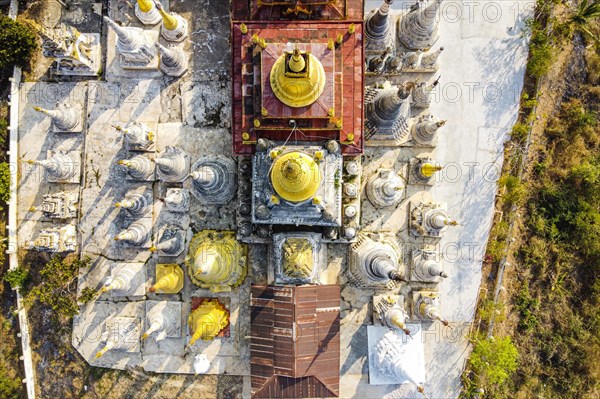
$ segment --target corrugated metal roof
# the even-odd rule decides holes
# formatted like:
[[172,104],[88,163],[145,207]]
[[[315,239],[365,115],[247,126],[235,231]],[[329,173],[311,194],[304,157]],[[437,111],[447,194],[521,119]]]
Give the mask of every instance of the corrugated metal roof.
[[334,397],[339,396],[340,340],[340,287],[335,285],[290,287],[274,286],[252,286],[251,304],[252,308],[251,325],[251,360],[252,398],[289,398]]

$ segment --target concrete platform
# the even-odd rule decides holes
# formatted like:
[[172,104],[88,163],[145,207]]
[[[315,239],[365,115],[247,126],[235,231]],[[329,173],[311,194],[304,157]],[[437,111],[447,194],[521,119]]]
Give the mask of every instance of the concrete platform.
[[[449,277],[439,284],[442,316],[450,321],[450,328],[437,323],[420,323],[420,333],[424,346],[425,394],[433,398],[456,398],[460,390],[460,375],[470,348],[466,335],[473,318],[481,274],[481,266],[493,214],[493,202],[502,159],[502,145],[516,118],[527,52],[527,41],[520,37],[524,17],[533,4],[530,0],[513,3],[486,2],[470,5],[443,2],[441,8],[440,40],[434,45],[446,47],[439,60],[442,78],[428,112],[449,122],[440,130],[437,148],[394,147],[390,148],[366,147],[363,161],[361,227],[366,231],[393,233],[402,244],[403,259],[408,267],[412,251],[426,245],[440,254]],[[129,156],[122,137],[110,125],[145,122],[156,134],[156,153],[170,145],[180,146],[190,154],[192,163],[202,155],[231,155],[230,59],[228,2],[201,1],[177,3],[175,11],[190,20],[190,39],[182,45],[190,57],[190,73],[182,79],[167,78],[159,72],[133,73],[121,70],[114,63],[114,32],[109,29],[106,80],[83,83],[24,83],[21,88],[19,137],[18,236],[20,245],[35,236],[40,229],[55,226],[38,212],[28,210],[46,194],[69,189],[80,189],[79,226],[82,256],[92,256],[92,266],[80,272],[78,288],[100,289],[112,263],[123,261],[144,263],[148,286],[154,283],[156,262],[184,264],[186,251],[176,258],[162,257],[147,250],[115,249],[112,238],[116,230],[131,221],[113,205],[129,192],[151,191],[155,200],[150,218],[152,240],[163,225],[178,224],[192,234],[204,229],[234,230],[237,204],[235,200],[224,206],[203,206],[192,196],[189,215],[168,213],[160,200],[170,186],[189,188],[189,183],[129,182],[116,162]],[[146,371],[192,374],[195,355],[203,352],[210,362],[209,374],[249,375],[249,284],[266,282],[267,245],[257,244],[248,249],[250,278],[231,293],[214,294],[197,288],[186,278],[182,292],[171,295],[148,293],[144,296],[125,298],[106,297],[84,306],[74,322],[73,344],[91,365],[120,369],[143,367]],[[340,398],[421,398],[414,385],[369,385],[367,328],[373,324],[371,300],[375,290],[363,290],[347,286],[348,245],[328,244],[324,281],[342,284]],[[110,351],[98,360],[93,357],[101,347],[107,320],[115,314],[139,321],[138,337],[143,326],[146,306],[157,299],[181,303],[181,337],[171,337],[157,344],[151,341],[131,345],[129,351]],[[381,167],[395,168],[406,178],[411,158],[429,156],[445,166],[431,187],[407,184],[405,198],[397,207],[376,210],[363,192],[369,177]],[[186,347],[189,337],[187,322],[193,296],[226,298],[231,312],[231,336]],[[459,221],[460,226],[449,228],[444,238],[412,238],[407,231],[410,202],[447,202],[449,215]],[[84,155],[82,185],[49,184],[43,180],[39,169],[22,162],[27,159],[45,159],[47,150],[81,151]],[[55,102],[70,100],[83,107],[88,118],[82,135],[49,134],[50,119],[32,110],[34,104],[53,109]],[[129,23],[126,14],[132,16],[131,26],[141,26],[124,2],[109,1],[109,15],[118,22]],[[437,74],[413,73],[391,78],[392,83],[417,79],[428,80]],[[411,289],[432,287],[430,283],[403,284],[394,293],[409,298]],[[396,2],[392,7],[397,14],[414,2]],[[366,0],[366,11],[380,5],[380,0]],[[67,13],[71,20],[85,23],[83,18]],[[366,77],[367,84],[381,78]]]

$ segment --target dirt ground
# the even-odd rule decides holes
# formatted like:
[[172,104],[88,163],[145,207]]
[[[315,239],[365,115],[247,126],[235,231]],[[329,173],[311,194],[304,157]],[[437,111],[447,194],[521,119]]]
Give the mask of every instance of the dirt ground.
[[[16,298],[10,287],[7,283],[0,282],[0,394],[6,399],[13,398],[17,398],[24,394],[20,381],[23,375],[22,364],[18,359],[20,355],[19,343],[17,335],[18,327],[18,320],[13,312],[16,305]],[[7,264],[5,264],[1,266],[0,281],[7,269]],[[5,230],[4,222],[0,222],[0,229]],[[10,384],[11,390],[5,390]],[[16,381],[20,382],[14,383]]]
[[[540,150],[545,148],[544,134],[549,118],[558,111],[567,87],[567,82],[565,78],[567,74],[568,62],[573,56],[573,42],[566,42],[564,46],[557,52],[555,61],[540,85],[538,101],[536,112],[536,120],[532,129],[531,142],[528,153],[528,160],[524,174],[523,179],[527,181],[531,172],[531,167],[527,167],[535,164],[538,159]],[[495,325],[495,333],[500,336],[511,335],[515,330],[519,320],[519,312],[513,312],[508,298],[514,297],[520,281],[526,280],[530,277],[526,270],[518,267],[519,262],[515,259],[514,251],[522,245],[522,234],[524,230],[523,219],[517,216],[512,234],[514,239],[507,250],[507,261],[513,266],[504,270],[503,285],[504,289],[501,293],[500,299],[506,306],[505,310],[506,320]],[[522,209],[516,213],[523,213]]]

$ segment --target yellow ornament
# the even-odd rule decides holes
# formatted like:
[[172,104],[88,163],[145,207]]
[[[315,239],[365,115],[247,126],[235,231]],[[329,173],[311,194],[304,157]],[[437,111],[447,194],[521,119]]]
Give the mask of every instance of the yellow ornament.
[[290,278],[309,278],[312,272],[314,266],[313,259],[313,248],[311,244],[308,240],[301,238],[288,238],[282,248],[284,256],[282,263],[283,273]]

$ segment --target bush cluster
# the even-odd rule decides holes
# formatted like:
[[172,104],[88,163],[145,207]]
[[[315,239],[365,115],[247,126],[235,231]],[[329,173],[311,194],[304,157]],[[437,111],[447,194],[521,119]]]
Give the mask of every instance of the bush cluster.
[[34,51],[37,49],[37,40],[36,33],[30,29],[27,25],[12,19],[4,15],[0,15],[0,70],[17,66],[24,68],[28,66]]

